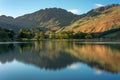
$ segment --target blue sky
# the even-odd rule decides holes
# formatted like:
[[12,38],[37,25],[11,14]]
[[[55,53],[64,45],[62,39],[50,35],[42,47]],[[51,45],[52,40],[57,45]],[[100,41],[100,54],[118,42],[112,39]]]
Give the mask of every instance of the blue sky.
[[120,4],[120,0],[0,0],[0,15],[4,15],[11,16],[15,17],[20,16],[25,14],[34,12],[41,9],[50,8],[56,7],[65,9],[72,12],[77,14],[81,14],[85,13],[94,8],[96,8],[104,5],[113,4]]

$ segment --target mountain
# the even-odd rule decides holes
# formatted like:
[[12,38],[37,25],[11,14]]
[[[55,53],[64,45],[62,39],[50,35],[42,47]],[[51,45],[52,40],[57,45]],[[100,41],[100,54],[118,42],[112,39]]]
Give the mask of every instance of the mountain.
[[61,28],[61,27],[70,25],[70,23],[79,15],[72,14],[74,13],[69,12],[66,10],[59,8],[45,8],[47,9],[43,9],[30,14],[28,14],[15,18],[8,16],[0,16],[0,27],[7,28],[18,28],[16,29],[23,28],[28,29],[32,28],[36,28],[37,27],[45,29],[48,28],[48,29],[56,27]]
[[118,4],[111,4],[113,5],[109,5],[102,7],[100,7],[96,9],[94,9],[83,15],[82,16],[84,17],[81,17],[75,21],[75,22],[68,26],[63,28],[57,32],[62,31],[74,31],[75,33],[79,32],[90,33],[100,33],[111,30],[112,29],[120,28],[120,5]]
[[17,25],[22,27],[26,27],[30,28],[30,27],[34,28],[32,27],[36,27],[49,28],[58,27],[62,28],[61,27],[70,25],[70,23],[78,16],[74,14],[63,9],[59,8],[45,8],[47,9],[43,9],[33,13],[24,15],[24,16],[17,17],[15,20]]
[[0,27],[5,28],[14,28],[14,18],[9,16],[2,15],[1,17],[0,15]]
[[110,5],[109,5],[97,8],[92,10],[85,14],[80,15],[76,15],[63,9],[59,8],[50,8],[42,9],[33,13],[22,15],[24,16],[20,16],[16,18],[15,18],[8,16],[0,16],[0,27],[10,29],[12,28],[14,31],[19,32],[17,31],[21,28],[25,29],[38,28],[36,29],[41,28],[39,29],[49,34],[51,30],[54,31],[58,32],[62,32],[73,31],[75,33],[81,32],[85,33],[89,34],[88,33],[97,35],[97,37],[111,37],[111,35],[113,39],[115,37],[119,38],[120,37],[116,37],[120,34],[120,4],[112,4]]

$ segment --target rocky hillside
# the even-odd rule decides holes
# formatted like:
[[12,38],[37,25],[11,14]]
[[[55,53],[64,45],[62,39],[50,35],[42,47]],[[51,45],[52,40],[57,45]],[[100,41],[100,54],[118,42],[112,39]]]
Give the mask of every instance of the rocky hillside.
[[104,7],[99,7],[101,8],[94,9],[90,11],[86,14],[84,14],[84,17],[80,18],[73,23],[69,26],[63,28],[59,31],[74,31],[76,33],[80,31],[80,32],[89,33],[95,33],[104,32],[112,29],[119,28],[120,28],[120,5],[118,4],[111,4],[113,5],[108,5]]
[[1,17],[0,15],[0,27],[4,28],[8,28],[6,29],[10,28],[14,28],[15,24],[14,23],[14,18],[9,16],[2,15]]
[[88,33],[86,34],[90,33],[94,34],[97,37],[112,37],[110,36],[117,38],[115,37],[119,38],[118,36],[120,33],[120,4],[112,4],[102,7],[98,7],[100,8],[93,9],[87,13],[82,15],[76,15],[63,9],[59,8],[48,8],[37,11],[33,13],[28,14],[15,18],[7,16],[0,16],[0,27],[9,29],[13,29],[14,31],[18,32],[19,29],[24,28],[22,29],[27,29],[36,28],[42,30],[45,34],[49,33],[48,34],[52,31],[61,32],[73,31],[74,33],[75,34],[79,32]]
[[61,28],[61,27],[70,25],[70,23],[79,15],[72,14],[74,13],[69,12],[66,10],[59,8],[45,8],[47,9],[43,9],[30,14],[28,14],[15,18],[7,16],[0,16],[0,27],[5,28],[18,28],[16,29],[21,28],[26,28],[24,29],[28,28],[27,29],[39,27],[40,28],[44,29],[48,28],[47,29],[56,27]]
[[72,14],[72,13],[60,8],[45,8],[47,9],[40,10],[36,12],[29,14],[27,14],[23,16],[18,17],[15,19],[16,23],[18,26],[27,27],[38,27],[49,28],[58,27],[62,28],[61,27],[70,25],[70,24],[77,16],[78,15]]

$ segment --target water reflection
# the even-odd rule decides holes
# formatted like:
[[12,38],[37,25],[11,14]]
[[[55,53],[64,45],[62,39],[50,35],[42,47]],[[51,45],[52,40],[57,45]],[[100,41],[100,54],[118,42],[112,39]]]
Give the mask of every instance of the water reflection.
[[14,45],[12,44],[0,44],[0,54],[3,53],[9,53],[9,52],[14,50]]
[[0,61],[3,65],[4,64],[7,62],[9,62],[15,60],[22,62],[26,64],[31,64],[38,67],[51,70],[56,70],[63,69],[67,67],[74,69],[77,69],[77,66],[73,65],[72,64],[76,62],[81,62],[86,64],[92,68],[94,68],[99,71],[96,73],[100,74],[102,71],[100,70],[102,70],[114,73],[120,72],[120,62],[119,64],[120,58],[120,48],[119,50],[120,45],[118,44],[85,44],[73,41],[54,41],[50,40],[52,41],[43,41],[26,43],[8,44],[0,44]]

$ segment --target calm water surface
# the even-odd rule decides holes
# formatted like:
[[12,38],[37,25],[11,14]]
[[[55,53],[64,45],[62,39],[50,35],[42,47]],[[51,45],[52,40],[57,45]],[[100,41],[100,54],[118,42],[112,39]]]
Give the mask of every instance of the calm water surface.
[[120,80],[120,43],[118,42],[88,42],[70,41],[41,41],[37,42],[26,42],[4,43],[0,42],[0,80]]

